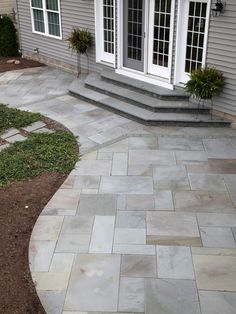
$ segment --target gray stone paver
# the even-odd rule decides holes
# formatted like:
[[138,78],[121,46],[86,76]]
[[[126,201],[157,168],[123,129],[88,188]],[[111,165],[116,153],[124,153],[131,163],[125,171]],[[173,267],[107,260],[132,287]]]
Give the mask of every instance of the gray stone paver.
[[[33,231],[29,252],[31,272],[41,301],[48,314],[116,314],[157,314],[199,314],[201,309],[201,314],[235,314],[236,280],[235,276],[236,254],[235,199],[236,131],[232,129],[214,128],[152,127],[141,125],[68,95],[66,90],[76,77],[57,69],[45,67],[6,73],[0,76],[0,102],[9,103],[12,107],[41,113],[65,125],[79,138],[81,159],[68,178],[42,211]],[[148,244],[150,227],[156,235],[161,235],[165,245]],[[36,132],[45,131],[43,126],[36,123]],[[189,241],[182,246],[183,237]],[[16,129],[9,137],[19,133]],[[158,213],[162,219],[155,221]],[[170,169],[165,178],[165,169]]]

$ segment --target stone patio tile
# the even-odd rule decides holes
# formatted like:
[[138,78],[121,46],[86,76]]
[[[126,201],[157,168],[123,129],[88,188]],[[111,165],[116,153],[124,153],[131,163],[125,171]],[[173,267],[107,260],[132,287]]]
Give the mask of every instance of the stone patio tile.
[[236,227],[236,214],[223,214],[217,213],[219,214],[211,213],[198,213],[197,216],[199,226],[204,227]]
[[156,211],[154,212],[147,212],[147,243],[150,244],[169,245],[173,245],[202,246],[195,214],[189,213],[162,212],[161,212]]
[[146,224],[145,221],[146,217],[146,213],[143,211],[119,211],[116,216],[116,228],[145,228]]
[[128,194],[152,194],[153,192],[153,184],[152,179],[151,177],[133,176],[116,176],[110,177],[104,176],[101,178],[100,189],[100,193],[107,193]]
[[147,314],[191,314],[200,314],[200,308],[198,300],[198,295],[196,287],[195,282],[191,280],[162,279],[146,279],[145,286],[146,293],[145,312]]
[[129,153],[129,164],[132,165],[140,165],[147,164],[152,165],[150,164],[159,165],[175,165],[176,163],[175,157],[173,152],[168,151],[150,150],[130,150]]
[[41,128],[43,128],[47,125],[45,123],[41,121],[36,121],[38,122],[35,122],[28,126],[21,128],[24,130],[28,132],[31,132]]
[[79,175],[86,175],[103,176],[110,175],[111,171],[111,167],[112,163],[110,160],[81,160],[79,163],[78,167],[72,171],[72,174]]
[[201,308],[202,314],[235,314],[236,304],[236,293],[227,292],[209,291],[199,291],[199,293]]
[[236,256],[227,256],[205,255],[193,255],[193,259],[195,271],[196,278],[198,289],[203,290],[209,290],[230,291],[236,291]]
[[54,216],[58,215],[59,216],[75,216],[77,211],[77,209],[58,209],[44,208],[42,212],[40,213],[45,216],[45,215]]
[[114,175],[127,175],[127,171],[128,155],[127,153],[114,153],[113,157],[112,168],[111,174]]
[[114,234],[115,216],[95,216],[95,219],[93,228],[89,250],[90,253],[111,253],[112,251],[113,238]]
[[16,134],[16,135],[9,137],[6,139],[9,143],[13,143],[23,141],[27,139],[27,137],[23,136],[20,134]]
[[61,233],[72,234],[91,234],[93,226],[94,220],[94,216],[85,216],[79,215],[81,216],[71,217],[65,217],[62,228]]
[[130,176],[134,175],[135,177],[135,175],[140,176],[152,176],[152,166],[150,165],[128,165],[128,175]]
[[100,160],[112,160],[113,158],[113,153],[111,152],[98,152],[98,156],[97,159]]
[[155,188],[159,189],[174,190],[189,190],[190,188],[189,182],[185,166],[181,165],[177,165],[179,166],[154,167],[153,170],[153,174],[154,184]]
[[128,152],[128,139],[124,139],[124,140],[119,141],[113,144],[107,146],[99,150],[101,152],[110,152],[117,153],[124,152]]
[[77,176],[69,175],[62,185],[61,186],[62,189],[72,189],[74,186],[75,181],[76,177]]
[[236,256],[236,249],[231,249],[219,248],[215,248],[197,247],[192,247],[191,250],[193,255],[208,255],[231,256]]
[[114,243],[115,244],[146,244],[146,230],[144,229],[126,228],[115,228]]
[[174,210],[174,206],[173,202],[172,191],[170,190],[156,190],[155,193],[155,210]]
[[106,215],[111,216],[115,214],[116,212],[116,200],[117,198],[115,194],[114,195],[100,194],[82,194],[80,200],[80,202],[78,208],[78,214],[81,215]]
[[80,190],[78,189],[64,189],[60,188],[54,195],[51,199],[46,206],[46,208],[63,209],[70,209],[77,208],[79,202],[80,196]]
[[142,278],[132,278],[122,277],[120,280],[120,289],[119,300],[118,311],[121,312],[127,311],[128,312],[144,312],[144,279]]
[[228,159],[236,159],[236,151],[233,147],[230,139],[224,138],[216,139],[203,139],[203,143],[207,153],[208,153],[208,158],[221,159],[219,158]]
[[140,211],[154,210],[154,199],[153,195],[148,195],[144,194],[146,195],[127,195],[126,198],[126,209],[129,210],[142,210]]
[[179,211],[198,212],[232,213],[236,212],[232,206],[232,203],[229,197],[228,193],[223,192],[203,191],[175,191],[174,194],[174,199],[175,209]]
[[38,291],[38,295],[43,306],[47,314],[58,314],[62,312],[65,299],[65,291],[59,292],[61,291]]
[[3,139],[7,139],[7,138],[17,134],[19,133],[19,130],[15,128],[11,128],[2,133],[0,133],[0,137]]
[[190,248],[186,247],[176,246],[157,246],[157,264],[158,278],[182,279],[195,280],[194,274],[191,252]]
[[126,208],[126,195],[122,194],[118,195],[117,196],[117,210],[125,210]]
[[29,258],[30,270],[34,272],[47,271],[48,271],[50,266],[52,257],[55,249],[56,243],[56,241],[31,241],[29,247]]
[[231,228],[221,227],[201,227],[200,230],[203,246],[207,247],[228,248],[236,248],[236,243],[232,233]]
[[128,277],[156,277],[156,263],[155,256],[135,255],[123,255],[121,265],[121,276]]
[[230,193],[235,194],[236,194],[236,175],[232,174],[233,175],[224,175],[224,180],[228,189]]
[[82,189],[81,192],[83,194],[98,194],[98,189]]
[[196,150],[204,150],[202,142],[200,139],[188,138],[181,138],[173,137],[175,138],[169,137],[159,137],[158,142],[159,142],[159,146],[161,150],[182,150],[186,151],[191,150],[189,151]]
[[66,290],[68,285],[70,275],[69,271],[68,273],[64,272],[33,272],[31,273],[33,281],[36,285],[37,289],[37,291],[43,290],[48,292],[49,291],[62,291]]
[[57,241],[63,222],[64,217],[62,216],[39,216],[39,217],[34,227],[31,237],[31,241]]
[[113,253],[118,254],[126,254],[131,255],[129,254],[146,255],[154,255],[156,254],[154,245],[136,244],[114,244],[113,247]]
[[4,150],[5,149],[11,145],[7,143],[8,144],[4,144],[0,145],[0,152]]
[[190,172],[189,177],[191,188],[192,190],[196,190],[213,191],[226,191],[226,187],[223,180],[222,176],[215,174],[191,174]]
[[68,253],[55,253],[53,256],[50,267],[49,271],[52,272],[71,272],[72,267],[75,255],[76,254]]
[[87,253],[89,249],[89,245],[91,236],[88,234],[61,234],[58,240],[56,248],[56,252],[59,253]]
[[200,163],[208,161],[207,154],[206,152],[196,151],[176,151],[175,153],[178,165],[179,164],[185,164]]
[[232,228],[231,229],[235,240],[236,242],[236,227]]
[[154,149],[158,149],[158,142],[157,137],[130,137],[129,140],[129,149],[133,150],[137,150]]
[[113,311],[111,312],[117,311],[120,268],[120,255],[96,254],[78,254],[74,263],[66,297],[64,309],[66,311]]
[[[81,156],[81,160],[96,160],[97,158],[97,153],[98,155],[97,151],[93,151],[93,152],[88,153]],[[78,164],[79,166],[79,163]]]
[[199,164],[187,165],[187,169],[189,173],[203,173],[222,174],[236,174],[236,160],[230,159],[211,159],[207,162],[203,164]]
[[54,133],[54,130],[44,127],[43,128],[32,131],[32,132],[37,134],[50,133]]

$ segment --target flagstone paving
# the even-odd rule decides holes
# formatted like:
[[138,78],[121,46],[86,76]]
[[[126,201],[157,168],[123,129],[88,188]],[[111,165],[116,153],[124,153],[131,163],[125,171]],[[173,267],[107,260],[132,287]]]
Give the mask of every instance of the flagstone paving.
[[[146,127],[67,95],[67,88],[74,79],[73,75],[48,67],[15,72],[0,75],[0,101],[22,109],[40,112],[64,124],[79,138],[81,159],[67,179],[45,207],[37,221],[32,234],[29,251],[29,264],[38,294],[48,314],[109,314],[113,313],[132,314],[235,314],[236,302],[236,200],[235,196],[236,176],[236,129],[218,128]],[[9,130],[9,137],[18,135],[18,130]]]

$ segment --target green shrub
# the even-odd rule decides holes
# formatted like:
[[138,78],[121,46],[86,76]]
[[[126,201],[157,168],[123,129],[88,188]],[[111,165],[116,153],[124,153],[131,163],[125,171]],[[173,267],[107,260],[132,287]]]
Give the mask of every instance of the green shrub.
[[9,17],[5,16],[4,17],[0,17],[0,56],[10,57],[15,56],[17,56],[19,52],[19,49],[17,37],[17,31],[12,21]]
[[73,51],[79,54],[83,54],[86,53],[87,49],[91,47],[92,45],[92,36],[90,32],[88,30],[84,29],[74,28],[71,33],[68,39],[67,39],[69,43],[69,48]]
[[201,68],[193,71],[190,75],[190,79],[185,85],[185,90],[192,95],[198,98],[203,99],[210,99],[214,96],[218,95],[224,86],[224,78],[221,72],[214,68],[208,67],[210,68]]

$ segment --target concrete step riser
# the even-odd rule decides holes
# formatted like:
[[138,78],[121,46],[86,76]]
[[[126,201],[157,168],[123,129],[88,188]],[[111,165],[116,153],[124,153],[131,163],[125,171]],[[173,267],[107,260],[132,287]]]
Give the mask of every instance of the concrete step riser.
[[140,102],[136,101],[125,96],[119,95],[115,93],[109,91],[92,85],[88,83],[85,83],[85,87],[89,89],[93,90],[106,95],[126,102],[136,106],[153,112],[168,113],[174,113],[172,112],[181,113],[192,113],[209,114],[210,110],[207,108],[181,108],[177,107],[161,108],[154,108],[148,105],[149,104],[144,104]]
[[111,107],[105,104],[101,101],[97,101],[85,96],[78,93],[74,93],[70,91],[70,92],[73,96],[77,97],[82,100],[83,100],[105,109],[120,115],[124,117],[143,124],[145,125],[158,126],[178,126],[182,127],[186,126],[199,127],[229,127],[230,125],[229,123],[225,122],[214,122],[216,121],[201,122],[195,121],[197,122],[187,121],[167,121],[169,120],[163,121],[155,121],[145,120],[128,113],[119,110]]
[[120,82],[110,78],[105,77],[101,75],[101,80],[105,81],[105,82],[114,84],[118,86],[124,87],[130,90],[134,91],[139,92],[148,96],[159,99],[164,100],[178,101],[183,100],[187,100],[190,98],[187,96],[176,96],[178,95],[173,96],[169,95],[167,96],[161,95],[147,91],[137,87],[131,86],[125,83]]

